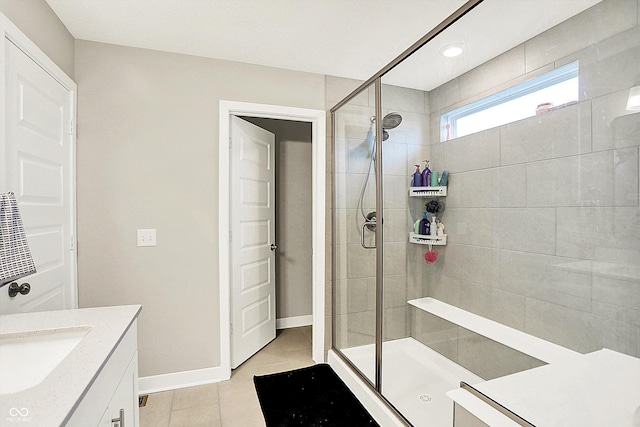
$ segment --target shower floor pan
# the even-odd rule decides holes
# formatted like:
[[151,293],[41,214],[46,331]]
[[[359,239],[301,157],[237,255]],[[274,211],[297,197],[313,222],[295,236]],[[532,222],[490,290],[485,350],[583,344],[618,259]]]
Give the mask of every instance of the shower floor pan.
[[[382,370],[382,393],[393,405],[406,418],[416,427],[436,427],[453,425],[453,402],[445,393],[458,388],[461,380],[473,385],[485,380],[412,338],[404,338],[383,343]],[[367,345],[345,349],[341,352],[373,383],[375,365],[375,345]]]

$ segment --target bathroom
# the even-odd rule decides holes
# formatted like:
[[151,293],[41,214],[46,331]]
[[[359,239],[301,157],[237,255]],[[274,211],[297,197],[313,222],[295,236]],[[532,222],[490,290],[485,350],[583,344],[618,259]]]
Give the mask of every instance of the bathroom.
[[[428,90],[403,87],[393,80],[404,64],[382,78],[382,116],[395,111],[403,117],[383,144],[384,277],[382,326],[385,341],[412,337],[435,348],[486,380],[524,369],[531,361],[493,342],[462,334],[459,329],[406,303],[410,300],[430,297],[584,354],[604,347],[635,357],[640,356],[639,224],[638,209],[638,114],[625,109],[630,88],[638,85],[638,2],[634,0],[605,0],[558,27],[494,52],[491,59],[449,79]],[[215,378],[223,360],[220,332],[219,229],[218,147],[218,102],[227,99],[329,111],[363,81],[80,40],[63,33],[51,12],[41,12],[34,2],[25,3],[0,0],[0,9],[57,61],[78,84],[77,210],[79,306],[86,307],[140,303],[140,378],[177,378],[171,374],[195,371]],[[344,129],[337,122],[335,159],[327,146],[327,179],[333,169],[336,188],[327,182],[326,312],[320,313],[326,332],[325,348],[342,349],[372,344],[376,341],[376,252],[360,247],[361,220],[355,215],[369,152],[362,144],[376,114],[374,86],[349,101]],[[440,114],[578,60],[582,89],[578,104],[441,143]],[[451,173],[441,219],[448,238],[446,246],[432,246],[439,256],[432,265],[424,262],[426,246],[407,243],[407,235],[424,210],[424,200],[407,196],[414,165],[427,159],[432,170]],[[135,249],[129,242],[139,227],[157,227],[159,246],[154,252]],[[364,200],[366,212],[375,211],[375,175],[372,169]],[[365,245],[375,244],[372,231],[365,230]],[[333,272],[330,265],[334,253],[338,264]],[[171,267],[175,262],[188,268],[180,270]],[[498,370],[509,364],[509,373]],[[335,114],[342,121],[343,108]],[[336,217],[332,222],[334,197]]]

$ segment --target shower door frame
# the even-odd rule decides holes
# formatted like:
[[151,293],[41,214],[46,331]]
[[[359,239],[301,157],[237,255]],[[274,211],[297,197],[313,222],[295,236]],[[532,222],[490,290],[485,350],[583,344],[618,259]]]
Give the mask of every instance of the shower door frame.
[[[373,84],[375,89],[375,149],[377,154],[375,158],[376,208],[378,222],[381,226],[384,213],[383,208],[383,186],[382,117],[382,77],[400,63],[451,26],[485,0],[468,0],[466,3],[370,78],[364,82],[331,109],[332,129],[331,147],[334,163],[335,159],[336,140],[335,117],[336,112]],[[354,373],[378,396],[385,405],[400,417],[410,427],[411,423],[382,395],[382,362],[384,289],[383,276],[383,227],[377,226],[375,231],[376,253],[376,282],[375,345],[375,384],[371,383],[341,351],[336,345],[336,332],[337,328],[336,315],[336,267],[337,263],[335,247],[332,251],[332,344],[331,348],[336,355],[351,368]],[[331,179],[333,224],[336,223],[336,180],[335,173],[331,173]],[[332,246],[336,241],[336,229],[334,225],[332,232]]]

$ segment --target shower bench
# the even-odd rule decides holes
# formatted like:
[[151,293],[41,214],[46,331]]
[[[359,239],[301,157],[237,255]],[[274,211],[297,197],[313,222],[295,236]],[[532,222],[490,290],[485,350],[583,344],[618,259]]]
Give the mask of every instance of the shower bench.
[[582,354],[539,338],[516,329],[448,304],[431,297],[418,299],[409,300],[408,304],[497,342],[546,363],[569,362],[576,360]]
[[603,425],[634,426],[640,417],[640,359],[605,348],[586,354],[582,354],[435,299],[430,297],[407,301],[410,305],[472,331],[547,363],[542,366],[471,385],[462,383],[460,388],[445,393],[456,403],[456,412],[462,407],[463,411],[478,419],[479,425],[521,426],[546,425],[578,425],[582,427],[598,427]]

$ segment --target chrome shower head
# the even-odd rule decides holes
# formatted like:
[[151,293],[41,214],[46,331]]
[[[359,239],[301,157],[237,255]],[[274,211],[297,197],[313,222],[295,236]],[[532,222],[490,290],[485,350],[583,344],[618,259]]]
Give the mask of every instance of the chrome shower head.
[[[390,130],[395,128],[401,124],[402,120],[402,116],[397,112],[393,112],[384,116],[382,121],[382,125],[383,131]],[[375,124],[375,116],[371,116],[370,121]],[[384,140],[388,139],[388,133],[386,137],[382,139]],[[384,132],[383,135],[384,136]]]
[[400,125],[402,121],[402,117],[399,113],[395,112],[387,114],[384,118],[382,122],[382,126],[384,130],[388,130],[393,129]]

